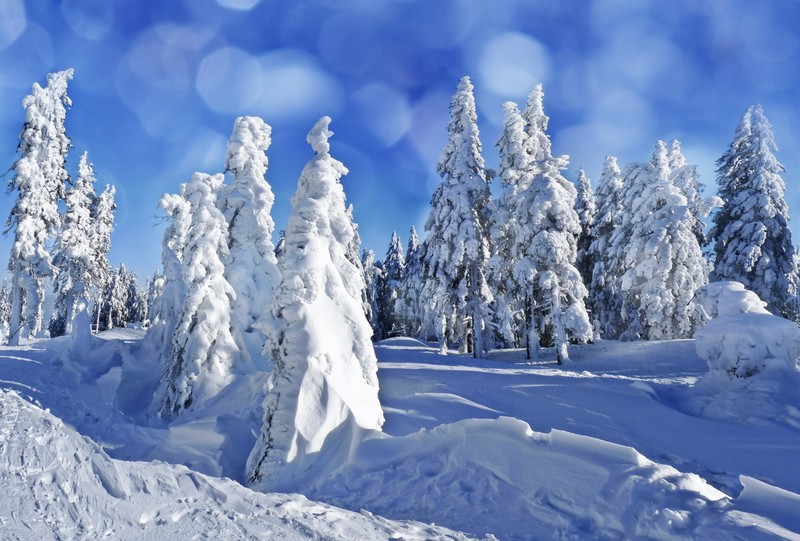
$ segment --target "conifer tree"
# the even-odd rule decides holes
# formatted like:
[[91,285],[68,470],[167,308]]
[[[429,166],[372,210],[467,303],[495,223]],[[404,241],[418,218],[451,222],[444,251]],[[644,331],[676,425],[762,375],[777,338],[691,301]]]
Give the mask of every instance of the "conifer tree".
[[438,329],[441,353],[446,353],[448,342],[452,340],[460,343],[462,351],[471,351],[476,356],[484,352],[486,325],[489,318],[488,307],[493,298],[487,284],[486,267],[489,256],[489,241],[487,227],[487,208],[490,198],[479,137],[473,87],[468,77],[463,77],[459,83],[450,105],[449,141],[440,158],[437,169],[442,181],[432,197],[431,210],[425,228],[428,233],[422,255],[426,282],[423,289],[427,326]]
[[636,329],[640,326],[644,339],[657,339],[690,338],[699,319],[692,301],[695,291],[706,284],[708,270],[695,234],[695,223],[689,200],[674,183],[665,142],[658,140],[651,162],[632,167],[629,174],[631,188],[626,206],[630,214],[630,218],[625,256],[627,269],[622,277],[621,285],[629,305],[635,309],[638,321],[632,322]]
[[189,183],[182,185],[181,195],[188,202],[190,222],[182,252],[181,275],[186,291],[176,329],[172,337],[170,355],[156,395],[160,403],[160,415],[165,418],[174,417],[214,396],[230,381],[232,373],[239,368],[240,351],[230,333],[231,307],[234,291],[224,276],[225,268],[223,262],[229,255],[227,221],[217,206],[217,196],[223,181],[223,176],[195,173]]
[[773,313],[796,321],[800,318],[797,299],[799,278],[789,224],[788,210],[785,200],[785,183],[781,176],[785,169],[773,153],[777,149],[771,127],[760,105],[749,107],[739,124],[730,147],[717,162],[719,194],[725,203],[715,217],[711,236],[714,241],[715,258],[714,273],[715,280],[729,280],[741,282],[768,304],[767,308]]
[[7,279],[3,279],[2,286],[0,289],[0,336],[4,337],[8,336],[8,331],[11,311],[10,296],[10,289]]
[[45,289],[45,279],[53,274],[50,254],[47,245],[61,223],[57,203],[64,198],[68,176],[65,165],[70,142],[65,130],[66,108],[72,104],[67,94],[68,81],[73,77],[73,69],[48,74],[48,85],[44,88],[35,82],[31,93],[23,100],[26,116],[17,150],[19,158],[12,167],[14,175],[9,184],[9,189],[18,193],[8,221],[8,230],[15,230],[9,266],[12,275],[10,328],[9,341],[10,345],[18,345],[21,339],[37,333],[42,327],[42,307]]
[[[104,293],[113,278],[113,271],[108,260],[108,255],[111,245],[111,235],[113,231],[116,207],[115,200],[116,188],[112,185],[107,185],[96,199],[92,209],[92,221],[95,228],[92,240],[94,250],[92,268],[95,286],[95,311],[98,318],[103,307],[101,305],[105,302]],[[100,328],[100,320],[96,318],[95,323],[98,329]]]
[[592,238],[589,248],[589,259],[592,265],[592,274],[589,288],[590,292],[588,297],[593,317],[594,330],[601,338],[616,339],[624,331],[623,309],[624,296],[621,287],[621,277],[624,271],[624,245],[629,240],[624,236],[614,236],[615,231],[623,226],[623,177],[615,156],[606,156],[596,195],[597,203],[597,210],[592,231]]
[[273,352],[274,370],[271,379],[271,389],[265,401],[264,426],[247,463],[247,479],[252,485],[280,488],[281,474],[291,478],[293,464],[307,471],[316,453],[327,445],[325,456],[346,456],[364,429],[379,430],[384,420],[378,397],[377,363],[370,339],[371,331],[362,310],[363,275],[348,257],[348,247],[356,234],[345,205],[344,191],[338,179],[348,170],[330,155],[329,117],[322,117],[309,132],[308,140],[316,154],[304,168],[294,195],[285,238],[285,251],[281,263],[281,282],[275,293],[272,311],[277,321],[282,323]]
[[400,239],[396,232],[392,232],[391,240],[382,264],[383,278],[383,285],[379,299],[379,310],[383,314],[384,326],[384,338],[398,334],[401,330],[400,314],[398,306],[406,268],[405,256]]
[[421,309],[419,300],[422,289],[422,264],[420,258],[420,243],[415,227],[411,225],[406,252],[406,265],[400,291],[400,299],[398,305],[399,317],[402,323],[403,332],[408,336],[419,337],[421,330]]
[[92,210],[96,197],[93,185],[95,180],[89,158],[85,151],[79,161],[77,178],[66,194],[66,211],[62,219],[62,229],[56,241],[53,253],[53,263],[57,270],[54,285],[56,300],[49,328],[51,336],[60,336],[64,334],[72,334],[72,322],[77,302],[82,298],[87,299],[90,292],[99,285],[95,258],[96,248],[94,241],[96,226],[92,218]]
[[576,267],[581,274],[584,284],[588,284],[591,282],[593,266],[590,253],[589,248],[593,239],[592,234],[595,218],[597,210],[594,195],[590,181],[581,167],[578,172],[578,176],[576,185],[577,193],[575,205],[575,211],[577,212],[581,228],[581,232],[578,238],[577,249]]
[[526,121],[526,133],[525,148],[532,163],[527,166],[532,176],[529,184],[519,195],[520,205],[517,217],[518,228],[514,244],[515,260],[514,276],[517,283],[526,285],[527,342],[529,350],[538,347],[540,340],[555,344],[558,363],[568,361],[568,341],[586,342],[592,338],[592,329],[584,303],[587,291],[575,264],[577,253],[577,237],[580,232],[580,224],[575,208],[576,188],[561,175],[560,171],[567,166],[567,156],[553,156],[546,131],[549,120],[543,109],[543,92],[540,84],[530,94],[523,117]]
[[226,170],[233,176],[233,182],[223,190],[219,205],[227,221],[229,257],[225,265],[225,277],[234,289],[235,295],[232,306],[231,332],[240,350],[245,357],[249,357],[248,341],[264,346],[270,323],[267,319],[264,307],[268,306],[279,278],[272,237],[274,223],[270,214],[274,201],[272,190],[265,177],[269,161],[265,153],[271,143],[271,128],[259,117],[238,117],[227,147]]
[[363,250],[361,264],[365,281],[366,305],[365,315],[373,331],[373,340],[379,340],[383,338],[383,333],[382,320],[378,303],[384,281],[382,268],[377,265],[375,255],[372,250]]

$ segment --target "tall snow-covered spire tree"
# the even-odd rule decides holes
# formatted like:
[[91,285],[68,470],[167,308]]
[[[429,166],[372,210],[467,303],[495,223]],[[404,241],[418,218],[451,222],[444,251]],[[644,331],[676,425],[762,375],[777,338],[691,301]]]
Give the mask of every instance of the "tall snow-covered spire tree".
[[9,265],[12,274],[10,335],[9,340],[10,345],[18,345],[21,338],[37,333],[42,327],[42,309],[46,278],[52,275],[51,258],[46,245],[61,223],[57,204],[65,195],[68,174],[65,167],[66,157],[70,142],[65,130],[66,108],[72,104],[67,94],[68,81],[73,77],[73,69],[48,74],[48,85],[44,88],[35,82],[31,93],[23,100],[26,116],[17,150],[20,157],[12,167],[14,175],[9,184],[9,189],[18,193],[8,221],[8,230],[15,230]]
[[[308,140],[316,154],[305,167],[300,177],[285,235],[285,252],[280,262],[282,277],[273,302],[273,315],[283,324],[276,341],[271,389],[265,401],[265,419],[262,431],[248,460],[247,469],[248,482],[261,488],[280,489],[281,483],[297,473],[313,474],[314,467],[322,468],[334,457],[344,458],[363,430],[380,430],[383,416],[378,397],[377,362],[370,339],[371,331],[363,312],[359,290],[364,288],[362,274],[348,258],[347,248],[355,233],[346,208],[344,190],[338,179],[348,171],[343,164],[330,156],[330,118],[322,117],[308,134]],[[325,463],[313,463],[313,456],[325,446]]]
[[172,337],[171,353],[157,391],[156,398],[160,403],[160,415],[166,418],[176,416],[214,396],[229,383],[233,372],[242,369],[239,349],[230,333],[231,307],[234,291],[224,276],[224,260],[228,257],[227,222],[217,206],[217,196],[223,181],[223,176],[195,173],[189,183],[182,185],[182,196],[189,204],[190,223],[182,256],[181,271],[186,290],[178,325]]
[[[238,117],[227,147],[226,170],[233,176],[233,182],[223,190],[219,205],[227,221],[229,257],[225,265],[225,277],[234,290],[235,296],[232,302],[231,332],[243,356],[249,357],[248,341],[257,347],[263,346],[270,327],[265,307],[269,306],[273,292],[279,280],[279,272],[271,238],[275,226],[270,214],[274,201],[272,190],[265,178],[268,162],[265,152],[271,143],[271,128],[259,117]],[[248,357],[245,362],[253,362]]]
[[[95,278],[95,305],[103,304],[103,292],[113,276],[113,271],[108,260],[108,255],[111,245],[111,235],[113,231],[116,208],[115,200],[116,188],[112,185],[107,185],[96,199],[92,209],[92,218],[95,228],[92,238],[94,250],[92,267]],[[96,306],[97,315],[102,311]],[[95,322],[98,328],[100,323],[99,319]]]
[[625,242],[626,268],[621,284],[628,303],[635,309],[639,320],[632,324],[641,328],[644,338],[657,340],[691,337],[699,320],[692,301],[695,291],[707,283],[708,269],[695,233],[695,218],[688,199],[674,183],[666,145],[663,141],[658,141],[651,162],[634,166],[629,173],[631,188],[626,206],[630,213],[629,235],[617,242]]
[[385,337],[391,336],[401,331],[400,310],[398,305],[401,293],[402,285],[405,274],[406,261],[404,251],[399,236],[393,231],[382,266],[384,278],[384,283],[379,300],[379,310],[383,313]]
[[518,284],[526,284],[527,341],[528,349],[538,347],[540,338],[554,342],[558,363],[568,360],[568,341],[586,342],[592,338],[592,329],[584,303],[587,291],[575,264],[577,253],[577,237],[580,232],[579,219],[575,209],[576,188],[559,173],[569,163],[566,156],[552,156],[549,137],[545,132],[549,120],[543,109],[543,93],[541,85],[537,85],[531,93],[523,117],[526,121],[526,149],[532,163],[528,167],[532,176],[529,184],[520,194],[520,206],[517,218],[518,227],[514,245],[515,255],[514,277]]
[[[606,156],[604,168],[599,181],[596,194],[597,210],[592,231],[592,238],[589,248],[589,258],[592,264],[592,272],[588,297],[593,319],[594,330],[603,338],[616,339],[624,331],[622,318],[623,294],[621,290],[621,277],[623,273],[623,251],[612,243],[613,233],[623,224],[623,177],[615,156]],[[617,241],[627,242],[626,238],[618,236]]]
[[490,223],[490,233],[492,249],[492,256],[489,263],[491,288],[494,294],[493,323],[496,327],[496,334],[504,341],[512,344],[520,342],[525,330],[520,324],[519,314],[524,312],[523,303],[527,289],[527,281],[518,282],[514,269],[527,254],[517,244],[517,239],[522,202],[520,195],[531,183],[535,164],[528,150],[528,138],[525,131],[525,122],[516,104],[507,101],[503,106],[505,118],[503,131],[496,144],[500,157],[497,175],[500,179],[503,190],[498,199],[493,201]]
[[798,273],[789,225],[788,209],[785,200],[785,183],[781,176],[785,169],[772,152],[777,150],[771,127],[760,105],[748,107],[737,129],[734,139],[729,148],[717,162],[719,193],[725,204],[714,217],[714,225],[711,236],[714,241],[715,256],[714,275],[717,280],[731,280],[741,282],[766,302],[771,312],[796,321],[800,318],[798,311]]
[[163,235],[162,246],[162,260],[163,276],[154,276],[153,283],[154,291],[150,304],[150,325],[147,331],[145,341],[153,347],[161,365],[166,366],[170,358],[173,336],[178,324],[187,289],[182,272],[182,261],[191,223],[190,204],[181,194],[164,194],[159,202],[159,207],[165,211],[170,222]]
[[399,311],[404,333],[409,336],[419,337],[421,330],[421,306],[419,300],[422,289],[422,264],[420,258],[420,242],[415,227],[411,225],[406,252],[406,265],[400,293]]
[[430,213],[425,226],[427,233],[422,256],[425,269],[426,283],[424,290],[428,321],[440,320],[440,352],[446,353],[448,340],[460,342],[463,351],[471,350],[476,357],[484,352],[485,327],[489,314],[488,308],[492,298],[486,278],[489,244],[487,225],[487,209],[490,199],[477,123],[477,116],[472,84],[468,77],[463,77],[459,83],[450,105],[449,140],[440,158],[437,171],[443,180],[433,195]]
[[593,229],[595,217],[597,210],[594,195],[590,181],[581,167],[578,172],[578,176],[576,185],[577,193],[575,205],[575,211],[577,212],[581,228],[581,232],[578,238],[577,250],[576,267],[579,271],[585,284],[589,284],[591,281],[593,265],[589,248],[593,239]]
[[96,250],[94,235],[97,228],[92,216],[92,210],[96,197],[93,185],[95,181],[92,166],[88,160],[88,154],[84,152],[79,161],[77,178],[67,193],[66,200],[66,211],[62,219],[62,227],[53,251],[53,262],[57,270],[54,286],[56,299],[53,313],[49,327],[51,336],[60,336],[64,334],[71,334],[75,307],[79,299],[87,297],[90,290],[98,285],[98,280],[95,257]]

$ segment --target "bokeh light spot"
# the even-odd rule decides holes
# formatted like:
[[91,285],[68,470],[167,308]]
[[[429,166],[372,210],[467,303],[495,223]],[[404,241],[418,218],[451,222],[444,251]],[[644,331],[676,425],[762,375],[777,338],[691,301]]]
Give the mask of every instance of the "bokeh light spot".
[[196,83],[197,90],[206,105],[215,112],[226,114],[240,114],[245,112],[258,101],[264,81],[260,63],[256,58],[243,50],[232,47],[224,47],[207,55],[201,63],[197,74]]
[[217,3],[221,6],[225,8],[240,11],[247,11],[259,4],[261,0],[217,0]]
[[64,0],[61,4],[61,12],[68,25],[75,34],[90,40],[99,40],[105,37],[111,30],[113,22],[113,7],[115,3],[107,0]]
[[0,50],[3,50],[16,41],[19,36],[25,31],[27,19],[25,7],[22,0],[4,0],[0,5]]
[[501,96],[519,96],[526,95],[538,82],[547,82],[550,74],[550,57],[545,47],[536,40],[526,35],[515,32],[508,32],[494,38],[486,44],[481,54],[479,67],[481,85]]
[[402,138],[408,130],[411,124],[411,110],[406,95],[387,85],[381,84],[372,84],[360,89],[353,94],[352,99],[362,118],[363,122],[372,134],[386,147],[390,147]]

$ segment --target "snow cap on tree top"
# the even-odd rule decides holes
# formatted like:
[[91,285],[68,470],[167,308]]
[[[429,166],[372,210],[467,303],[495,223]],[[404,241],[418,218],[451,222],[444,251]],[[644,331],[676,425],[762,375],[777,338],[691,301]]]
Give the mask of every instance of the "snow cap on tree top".
[[235,120],[234,127],[227,146],[226,163],[226,170],[231,172],[236,177],[244,176],[263,177],[267,168],[268,160],[265,153],[271,143],[271,127],[259,117],[251,116],[242,116]]
[[534,120],[538,128],[543,131],[547,130],[549,118],[544,114],[543,107],[543,87],[541,82],[534,87],[527,99],[525,114],[524,113],[525,119],[529,124],[534,124]]
[[307,135],[307,141],[312,147],[317,154],[327,154],[330,150],[330,146],[328,140],[334,133],[328,129],[331,119],[329,116],[324,116],[318,120]]
[[79,162],[78,166],[78,170],[79,178],[87,178],[93,176],[93,169],[92,165],[88,160],[88,151],[84,151],[81,156]]

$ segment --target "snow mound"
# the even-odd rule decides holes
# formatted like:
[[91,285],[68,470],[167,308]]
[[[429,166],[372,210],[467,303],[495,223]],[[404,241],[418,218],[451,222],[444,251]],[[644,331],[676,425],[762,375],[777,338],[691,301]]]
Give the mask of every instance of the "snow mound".
[[[333,475],[321,480],[302,479],[302,490],[307,496],[349,508],[362,508],[396,518],[411,516],[478,535],[490,533],[502,539],[729,539],[743,534],[741,515],[732,500],[697,475],[651,461],[632,448],[558,430],[546,434],[534,432],[526,422],[508,417],[491,420],[465,420],[397,438],[378,434],[361,444],[348,465]],[[770,520],[762,519],[762,528],[748,529],[749,538],[771,538]],[[736,521],[728,513],[738,511]]]
[[276,539],[303,540],[310,539],[469,539],[463,535],[441,528],[413,522],[394,522],[366,513],[357,513],[310,501],[300,495],[280,495],[255,493],[230,480],[209,477],[183,467],[158,463],[124,462],[111,459],[93,442],[81,436],[49,413],[24,400],[13,391],[0,390],[0,488],[4,496],[0,501],[0,530],[3,538],[36,540],[113,538],[118,539]]
[[695,336],[697,354],[708,363],[710,371],[726,373],[732,377],[746,378],[771,369],[786,369],[796,371],[800,353],[800,327],[788,320],[771,314],[765,308],[766,304],[754,293],[745,289],[741,283],[728,281],[709,284],[698,291],[696,301],[711,319]]

